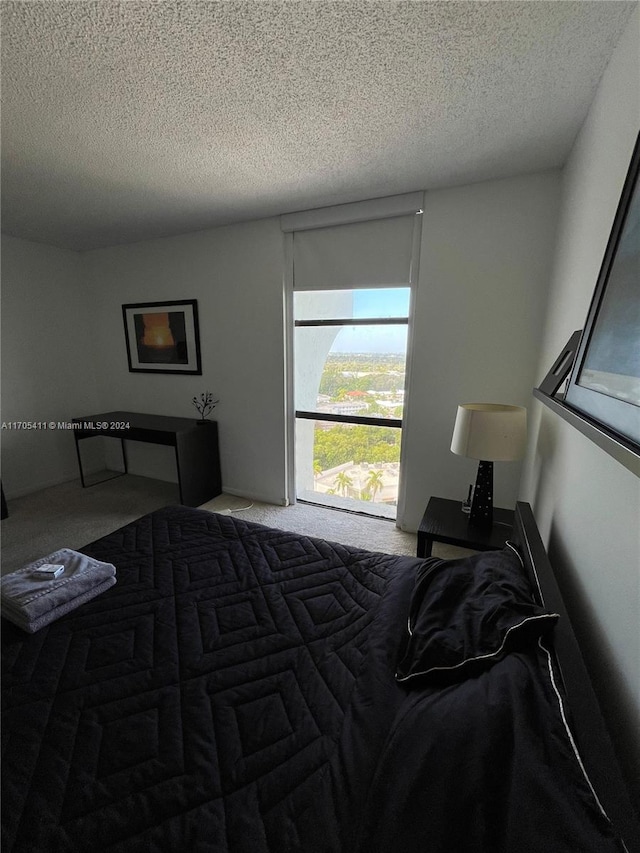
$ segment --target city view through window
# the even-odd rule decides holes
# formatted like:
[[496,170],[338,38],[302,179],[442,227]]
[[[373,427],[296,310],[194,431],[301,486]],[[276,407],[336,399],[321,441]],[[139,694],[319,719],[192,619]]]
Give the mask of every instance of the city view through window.
[[409,288],[395,289],[305,292],[295,294],[295,320],[296,480],[298,498],[326,505],[352,509],[395,519],[398,499],[401,437],[401,420],[403,416],[409,298]]

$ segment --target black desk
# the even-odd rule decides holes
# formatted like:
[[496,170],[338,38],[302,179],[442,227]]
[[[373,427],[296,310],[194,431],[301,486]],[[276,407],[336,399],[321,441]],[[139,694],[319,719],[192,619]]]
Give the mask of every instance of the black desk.
[[82,485],[86,487],[79,445],[81,440],[99,436],[120,438],[124,464],[124,473],[128,473],[125,439],[174,447],[177,468],[180,502],[188,506],[197,506],[221,494],[221,479],[218,444],[217,422],[209,421],[199,425],[195,419],[179,418],[122,411],[116,411],[73,418],[72,423]]
[[434,540],[478,551],[501,550],[512,534],[514,519],[514,510],[493,508],[493,526],[488,528],[477,527],[469,524],[469,516],[461,511],[461,502],[436,497],[432,497],[429,501],[417,533],[417,557],[430,557]]

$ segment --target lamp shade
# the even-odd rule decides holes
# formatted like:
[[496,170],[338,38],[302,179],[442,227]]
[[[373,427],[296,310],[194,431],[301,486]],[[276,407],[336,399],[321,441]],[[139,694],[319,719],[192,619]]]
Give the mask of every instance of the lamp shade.
[[451,451],[455,454],[479,460],[494,461],[514,461],[523,457],[526,446],[526,408],[517,406],[483,403],[471,403],[458,406],[451,446]]

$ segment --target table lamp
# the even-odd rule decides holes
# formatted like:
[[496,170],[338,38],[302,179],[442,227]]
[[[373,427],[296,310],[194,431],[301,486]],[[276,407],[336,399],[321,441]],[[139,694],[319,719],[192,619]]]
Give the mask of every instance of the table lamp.
[[458,406],[451,446],[451,451],[455,454],[479,460],[477,477],[474,489],[469,518],[469,523],[479,527],[490,527],[493,522],[493,461],[516,461],[524,455],[526,444],[526,409],[518,406],[483,403],[471,403]]

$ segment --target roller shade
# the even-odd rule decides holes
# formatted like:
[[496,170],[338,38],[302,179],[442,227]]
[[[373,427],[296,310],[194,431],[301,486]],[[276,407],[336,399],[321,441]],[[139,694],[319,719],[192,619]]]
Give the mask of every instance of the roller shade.
[[410,284],[413,232],[415,214],[293,232],[293,281],[295,290],[324,290],[361,287],[406,286]]

